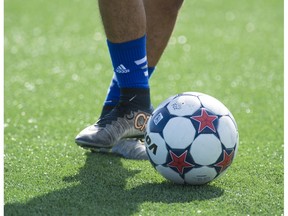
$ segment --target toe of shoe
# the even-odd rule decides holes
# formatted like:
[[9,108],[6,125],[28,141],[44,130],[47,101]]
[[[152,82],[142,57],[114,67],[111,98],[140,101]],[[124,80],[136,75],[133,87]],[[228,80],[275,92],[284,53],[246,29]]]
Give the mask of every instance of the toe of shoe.
[[75,138],[75,143],[83,147],[92,147],[90,148],[96,147],[94,148],[101,147],[111,147],[109,142],[109,136],[108,138],[106,134],[103,134],[99,128],[93,125],[91,125],[81,131]]
[[96,131],[95,130],[93,127],[93,125],[92,125],[90,126],[89,126],[82,130],[75,138],[75,142],[79,145],[91,144],[95,143],[93,141],[93,133],[94,135]]

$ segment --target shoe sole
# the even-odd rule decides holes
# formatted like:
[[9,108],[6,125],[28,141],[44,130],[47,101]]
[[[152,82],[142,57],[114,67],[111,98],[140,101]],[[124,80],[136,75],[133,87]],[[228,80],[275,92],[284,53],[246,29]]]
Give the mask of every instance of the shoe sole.
[[[113,150],[113,147],[109,148],[105,148],[97,147],[93,146],[92,149],[90,145],[78,145],[84,149],[89,150],[93,153],[115,154],[116,155],[121,156],[127,159],[140,160],[148,160],[148,155],[140,154],[136,152],[136,154],[134,153],[135,151],[132,153],[124,149],[124,151],[122,146],[121,148],[121,144],[123,146],[123,143],[118,145],[120,145],[120,149],[119,146],[115,145],[116,149]],[[129,140],[127,144],[128,146],[129,144]],[[126,144],[126,143],[124,144],[125,146]],[[144,147],[144,144],[143,145]]]
[[[114,146],[113,145],[109,146],[105,145],[105,146],[96,145],[93,143],[87,142],[80,140],[75,140],[75,143],[79,146],[86,149],[88,148],[89,149],[99,149],[99,148],[103,149],[101,148],[106,149],[110,149]],[[131,138],[140,139],[144,139],[144,135],[140,135],[136,136],[132,136],[122,137],[125,138]]]

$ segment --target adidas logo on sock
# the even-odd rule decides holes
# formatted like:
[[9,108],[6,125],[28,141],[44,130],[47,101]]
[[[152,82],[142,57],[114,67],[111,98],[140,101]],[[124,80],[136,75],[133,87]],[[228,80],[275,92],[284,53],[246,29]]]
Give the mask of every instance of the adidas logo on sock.
[[122,64],[120,64],[115,70],[115,72],[119,73],[123,73],[121,74],[125,73],[129,73],[131,71],[129,69],[125,68],[126,67]]

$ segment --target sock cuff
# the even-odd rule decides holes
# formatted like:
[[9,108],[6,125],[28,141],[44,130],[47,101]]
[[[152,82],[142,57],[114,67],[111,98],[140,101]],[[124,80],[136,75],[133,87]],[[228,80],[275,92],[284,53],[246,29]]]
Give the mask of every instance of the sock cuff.
[[133,48],[138,46],[139,43],[144,43],[146,48],[146,35],[143,36],[137,39],[125,42],[120,43],[116,43],[112,42],[107,39],[107,44],[109,48],[109,49],[113,49],[116,48],[114,49],[121,48],[119,49],[125,48],[125,49],[129,48]]

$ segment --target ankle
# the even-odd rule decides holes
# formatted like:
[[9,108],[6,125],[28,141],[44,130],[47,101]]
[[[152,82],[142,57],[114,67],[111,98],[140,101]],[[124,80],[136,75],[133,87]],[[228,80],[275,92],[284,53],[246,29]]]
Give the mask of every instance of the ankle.
[[114,109],[115,105],[104,105],[101,112],[100,118],[102,118],[106,115],[108,114]]
[[120,91],[120,102],[122,102],[127,103],[125,102],[131,103],[141,109],[150,109],[151,105],[150,96],[150,89],[148,88],[121,88]]

